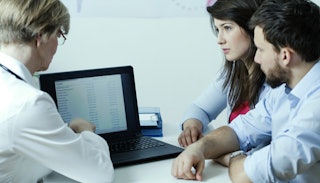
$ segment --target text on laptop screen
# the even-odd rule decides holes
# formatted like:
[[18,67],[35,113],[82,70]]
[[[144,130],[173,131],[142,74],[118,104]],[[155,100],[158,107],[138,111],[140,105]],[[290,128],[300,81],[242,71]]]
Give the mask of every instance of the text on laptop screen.
[[112,75],[88,77],[55,81],[55,85],[58,110],[64,121],[68,123],[75,118],[82,118],[87,120],[96,125],[96,133],[99,134],[122,131],[127,129],[127,125],[122,84],[121,78],[121,74],[115,74],[117,75]]

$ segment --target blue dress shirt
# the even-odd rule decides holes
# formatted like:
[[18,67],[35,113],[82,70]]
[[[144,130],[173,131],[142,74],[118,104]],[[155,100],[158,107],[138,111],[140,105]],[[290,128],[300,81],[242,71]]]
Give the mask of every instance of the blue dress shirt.
[[300,81],[292,90],[284,84],[268,93],[265,98],[260,101],[253,110],[249,111],[246,115],[241,115],[228,125],[234,130],[238,137],[241,150],[248,150],[254,147],[258,147],[262,144],[268,144],[246,157],[244,165],[245,171],[251,180],[258,183],[271,182],[312,183],[320,181],[320,86],[320,64],[318,61],[312,68]]

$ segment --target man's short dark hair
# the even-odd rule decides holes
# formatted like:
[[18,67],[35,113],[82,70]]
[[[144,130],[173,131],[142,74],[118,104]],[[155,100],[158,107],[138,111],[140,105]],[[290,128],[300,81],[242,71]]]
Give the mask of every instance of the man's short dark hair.
[[273,45],[276,51],[280,51],[280,48],[285,47],[289,47],[296,51],[305,61],[309,62],[317,60],[320,58],[320,9],[318,5],[308,0],[265,0],[252,17],[250,23],[251,28],[258,26],[262,28],[264,33],[265,39]]

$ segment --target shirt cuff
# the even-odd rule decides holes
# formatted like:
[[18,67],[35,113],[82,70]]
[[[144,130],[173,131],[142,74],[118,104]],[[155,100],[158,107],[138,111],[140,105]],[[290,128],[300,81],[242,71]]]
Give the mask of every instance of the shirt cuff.
[[241,116],[233,120],[233,122],[228,124],[229,127],[233,129],[233,130],[237,136],[238,142],[239,140],[240,149],[247,152],[248,150],[252,149],[252,148],[248,139],[246,135],[247,135],[244,123],[241,119],[240,121]]
[[186,120],[191,118],[198,119],[202,124],[202,132],[204,132],[207,127],[209,123],[209,119],[207,114],[200,108],[198,107],[194,104],[192,104],[186,111],[182,119],[181,124],[181,128],[183,131],[183,124]]
[[275,180],[272,174],[270,160],[270,145],[269,145],[265,147],[256,152],[251,155],[247,156],[244,163],[244,168],[247,175],[252,182],[267,183],[271,182],[275,182]]

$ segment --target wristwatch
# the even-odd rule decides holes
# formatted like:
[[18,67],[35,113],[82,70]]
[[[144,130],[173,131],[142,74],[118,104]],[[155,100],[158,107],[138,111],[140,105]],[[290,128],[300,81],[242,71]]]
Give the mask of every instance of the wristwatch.
[[233,157],[234,158],[241,155],[246,155],[246,153],[245,152],[240,150],[241,151],[236,151],[230,154],[230,161]]

